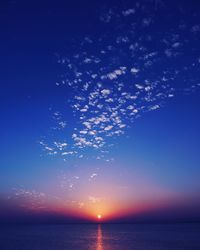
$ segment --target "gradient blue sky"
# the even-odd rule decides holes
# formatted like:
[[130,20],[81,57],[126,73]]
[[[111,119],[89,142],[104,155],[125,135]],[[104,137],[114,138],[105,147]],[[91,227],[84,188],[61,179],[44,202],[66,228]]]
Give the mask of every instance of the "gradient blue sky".
[[[200,33],[200,4],[196,1],[125,1],[73,1],[45,2],[16,0],[1,2],[0,19],[1,38],[0,55],[1,70],[0,79],[1,84],[0,101],[1,112],[0,149],[1,153],[0,164],[0,195],[5,203],[12,201],[11,206],[33,209],[30,204],[35,204],[34,209],[47,209],[59,211],[68,210],[78,214],[102,213],[110,219],[114,213],[114,204],[123,203],[117,212],[120,216],[134,214],[134,207],[136,212],[156,208],[161,205],[187,207],[188,200],[197,208],[200,189],[199,179],[200,175],[200,94],[199,89],[200,49],[199,45]],[[98,141],[97,135],[87,138],[84,133],[92,132],[91,128],[84,130],[83,122],[102,112],[109,118],[112,113],[108,109],[117,107],[121,94],[126,92],[123,107],[126,111],[120,113],[120,136],[113,136],[118,126],[116,121],[108,122],[104,125],[97,125],[96,132],[103,142],[102,147],[94,148],[94,140]],[[137,109],[137,113],[131,117],[129,113],[132,100],[127,96],[138,92],[138,98],[133,103]],[[73,133],[89,141],[90,146],[78,144],[73,138]],[[87,98],[97,90],[98,95],[85,111],[81,111],[87,104]],[[146,96],[145,87],[150,87],[151,100],[145,101]],[[104,105],[98,112],[95,101]],[[84,105],[75,97],[79,95],[84,99]],[[67,142],[68,146],[59,148],[58,144]],[[89,82],[89,89],[84,90],[84,82]],[[55,198],[62,201],[55,207]],[[118,90],[119,84],[123,84],[122,90]],[[104,94],[103,90],[110,90],[109,94]],[[78,72],[83,74],[79,76],[74,75]],[[84,112],[85,118],[79,119]],[[56,151],[55,155],[48,154]],[[108,151],[105,155],[102,150]]]

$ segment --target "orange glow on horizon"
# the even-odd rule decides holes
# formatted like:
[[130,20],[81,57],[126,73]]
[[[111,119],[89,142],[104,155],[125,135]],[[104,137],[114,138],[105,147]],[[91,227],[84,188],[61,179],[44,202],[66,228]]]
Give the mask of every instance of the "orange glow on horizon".
[[[138,186],[136,184],[133,189],[131,185],[123,186],[119,183],[115,183],[115,180],[111,181],[107,183],[103,180],[100,179],[83,186],[78,189],[73,191],[73,201],[67,201],[65,197],[61,199],[52,199],[47,200],[45,208],[33,207],[31,201],[27,200],[26,202],[29,209],[43,213],[44,212],[48,212],[61,215],[72,218],[94,222],[99,224],[117,220],[122,218],[138,216],[147,212],[164,207],[177,201],[177,196],[167,190],[146,181]],[[157,196],[157,199],[153,198]],[[129,197],[131,193],[131,198]]]

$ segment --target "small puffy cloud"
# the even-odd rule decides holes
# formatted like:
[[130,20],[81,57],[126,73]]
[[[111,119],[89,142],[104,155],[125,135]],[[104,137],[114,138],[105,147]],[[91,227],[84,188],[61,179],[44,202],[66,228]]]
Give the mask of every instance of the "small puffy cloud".
[[97,173],[94,173],[90,175],[91,180],[92,179],[96,177],[97,177]]
[[191,29],[192,32],[195,33],[200,32],[200,25],[194,25]]
[[147,27],[151,24],[152,20],[151,18],[144,18],[142,21],[142,25],[145,27]]
[[160,106],[159,105],[156,105],[152,106],[148,109],[151,110],[155,110],[160,108]]
[[[112,72],[107,74],[106,78],[110,78],[108,79],[113,80],[119,78],[117,77],[126,73],[126,67],[123,66],[121,67],[120,68],[115,70]],[[102,77],[105,78],[105,77],[106,76]]]
[[132,67],[134,68],[131,68],[130,72],[131,70],[131,73],[136,74],[140,71],[138,68]]
[[62,152],[63,157],[65,155],[72,155],[76,152],[72,151],[68,151],[70,152]]
[[102,90],[101,91],[102,95],[105,96],[110,94],[110,90],[108,89],[104,89]]
[[144,88],[141,84],[135,84],[135,87],[140,90]]
[[101,198],[92,196],[89,196],[88,199],[90,202],[95,203],[102,201],[101,200]]
[[111,130],[113,127],[114,126],[110,125],[106,127],[105,126],[104,130],[107,131]]
[[174,43],[172,46],[173,48],[177,48],[180,47],[181,44],[178,42]]
[[122,11],[122,14],[125,16],[129,16],[130,15],[135,14],[135,9],[131,8],[133,9],[129,9]]

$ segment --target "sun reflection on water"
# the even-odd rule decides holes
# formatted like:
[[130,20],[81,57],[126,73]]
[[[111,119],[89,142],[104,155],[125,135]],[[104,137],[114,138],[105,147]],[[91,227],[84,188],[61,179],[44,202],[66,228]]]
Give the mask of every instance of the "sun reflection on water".
[[98,224],[97,235],[97,237],[96,250],[103,250],[103,246],[102,231],[101,224]]

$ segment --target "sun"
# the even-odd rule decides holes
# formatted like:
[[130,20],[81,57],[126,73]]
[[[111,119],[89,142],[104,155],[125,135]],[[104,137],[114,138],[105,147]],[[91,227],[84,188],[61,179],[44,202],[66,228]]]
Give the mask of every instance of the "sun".
[[99,220],[103,217],[102,216],[101,214],[98,214],[97,217]]

